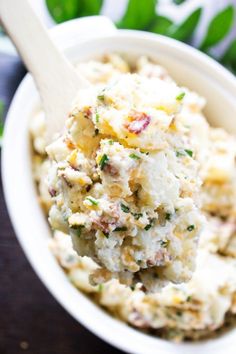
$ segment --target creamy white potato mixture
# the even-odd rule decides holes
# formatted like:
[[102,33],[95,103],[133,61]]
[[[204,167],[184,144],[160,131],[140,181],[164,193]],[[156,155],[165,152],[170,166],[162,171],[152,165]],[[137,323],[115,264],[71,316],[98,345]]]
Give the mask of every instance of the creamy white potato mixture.
[[[99,61],[80,62],[76,67],[95,85],[90,90],[81,92],[67,121],[65,134],[46,149],[50,158],[46,155],[44,134],[45,130],[44,115],[40,112],[32,119],[31,132],[35,153],[33,159],[34,172],[41,202],[55,231],[49,246],[75,286],[87,293],[110,312],[135,327],[155,331],[159,335],[177,340],[185,338],[197,338],[210,335],[214,330],[222,326],[228,316],[236,311],[236,285],[235,188],[235,171],[236,139],[221,129],[210,128],[202,112],[206,100],[187,89],[178,87],[163,68],[145,57],[140,58],[130,66],[120,55],[111,54]],[[200,233],[200,241],[197,259],[197,268],[193,275],[195,264],[196,244]],[[160,291],[159,286],[166,285],[166,281],[172,281]]]
[[71,234],[74,247],[79,255],[90,257],[101,266],[90,277],[92,284],[100,284],[113,278],[119,279],[121,283],[132,286],[141,281],[147,291],[155,291],[167,281],[178,283],[189,281],[194,270],[197,244],[203,221],[202,213],[198,206],[198,198],[200,187],[199,168],[194,147],[190,137],[190,129],[186,128],[189,118],[183,122],[180,115],[184,101],[190,93],[173,82],[168,82],[157,77],[148,77],[133,73],[125,73],[113,78],[106,85],[94,85],[87,89],[80,91],[66,122],[66,130],[62,136],[46,148],[47,152],[52,163],[49,173],[49,188],[53,204],[49,213],[49,220],[53,228]]

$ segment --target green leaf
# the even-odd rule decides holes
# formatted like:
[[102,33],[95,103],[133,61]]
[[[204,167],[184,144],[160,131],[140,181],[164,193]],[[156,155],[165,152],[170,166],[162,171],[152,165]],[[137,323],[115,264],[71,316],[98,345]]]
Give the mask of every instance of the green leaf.
[[233,23],[234,15],[234,9],[232,5],[230,5],[217,14],[211,21],[208,27],[206,35],[200,47],[201,50],[206,51],[211,47],[217,44],[218,43],[227,35],[231,28]]
[[191,37],[198,24],[201,17],[202,9],[203,8],[198,8],[192,13],[180,24],[174,24],[171,26],[167,32],[167,36],[182,41],[188,41]]
[[59,23],[79,17],[94,15],[100,14],[99,13],[103,3],[103,0],[46,0],[47,7],[51,15],[56,22]]
[[165,35],[168,31],[171,25],[172,27],[173,23],[170,19],[169,19],[166,17],[157,15],[152,25],[148,30],[154,33]]
[[230,44],[223,56],[220,60],[223,65],[224,65],[235,74],[236,74],[236,39],[234,39]]
[[158,0],[129,0],[126,10],[126,11],[122,19],[117,23],[117,27],[121,28],[132,29],[143,30],[149,27],[152,22],[155,18],[155,9],[157,1]]
[[187,0],[172,0],[175,4],[179,5],[186,1]]

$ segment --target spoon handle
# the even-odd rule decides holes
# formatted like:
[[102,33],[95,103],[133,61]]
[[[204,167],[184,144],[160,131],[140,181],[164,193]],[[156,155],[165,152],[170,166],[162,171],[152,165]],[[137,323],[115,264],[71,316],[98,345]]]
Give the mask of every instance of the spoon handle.
[[28,0],[0,0],[0,20],[16,47],[28,70],[32,73],[40,94],[47,119],[47,134],[48,138],[52,138],[53,134],[60,131],[63,127],[66,116],[70,108],[71,102],[76,95],[78,90],[88,86],[87,81],[78,75],[73,67],[61,52],[58,51],[51,39],[46,29],[42,24],[31,7]]

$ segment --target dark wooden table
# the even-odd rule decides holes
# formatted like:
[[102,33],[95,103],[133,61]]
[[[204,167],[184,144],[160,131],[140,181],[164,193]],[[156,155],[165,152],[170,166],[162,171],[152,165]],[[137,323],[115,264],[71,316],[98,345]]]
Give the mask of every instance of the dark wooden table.
[[[0,354],[16,354],[20,353],[39,354],[119,354],[121,352],[105,343],[96,337],[70,317],[61,306],[57,303],[37,277],[31,268],[17,241],[8,216],[3,196],[2,185],[0,181]],[[4,55],[0,53],[0,99],[4,100],[7,108],[18,85],[25,73],[23,66],[17,58]]]

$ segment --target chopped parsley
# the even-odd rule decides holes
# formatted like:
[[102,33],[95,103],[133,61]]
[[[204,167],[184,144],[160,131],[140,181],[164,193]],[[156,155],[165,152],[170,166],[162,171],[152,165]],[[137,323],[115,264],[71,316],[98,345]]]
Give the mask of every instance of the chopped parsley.
[[102,292],[103,290],[103,284],[99,284],[98,287],[98,292]]
[[111,138],[109,141],[108,139],[108,144],[111,145],[115,144],[114,143],[114,142]]
[[189,225],[187,228],[188,231],[190,232],[194,230],[195,228],[195,226],[193,225]]
[[167,248],[169,244],[169,240],[161,240],[160,243],[161,247],[166,248]]
[[72,227],[75,231],[76,236],[79,237],[81,236],[82,230],[85,226],[83,225],[75,225]]
[[149,224],[147,224],[144,228],[147,232],[153,225],[154,219],[151,219]]
[[140,220],[138,219],[144,215],[141,213],[131,213],[137,221],[138,220]]
[[103,232],[103,235],[107,238],[109,238],[109,233]]
[[144,228],[147,232],[152,226],[151,222],[150,224],[147,224]]
[[165,218],[165,219],[169,221],[170,219],[171,221],[171,215],[172,217],[171,213],[166,213]]
[[185,92],[181,92],[180,94],[176,96],[176,100],[178,101],[182,101],[185,95]]
[[191,158],[193,155],[193,151],[191,150],[186,149],[184,150]]
[[100,116],[99,115],[97,112],[95,118],[96,123],[100,122],[99,121]]
[[133,153],[132,153],[128,156],[131,158],[137,160],[141,159],[139,156]]
[[191,158],[193,155],[193,151],[188,149],[184,149],[183,151],[176,151],[176,155],[177,157],[186,156],[186,154],[190,156]]
[[122,203],[121,202],[120,206],[123,212],[128,213],[130,212],[130,208],[124,204]]
[[190,296],[187,296],[186,301],[189,302],[192,300],[192,296],[188,295]]
[[133,285],[131,285],[130,288],[133,292],[135,290],[135,286]]
[[124,227],[117,227],[112,231],[116,232],[123,231],[127,231],[128,230],[126,226],[122,226]]
[[101,94],[97,96],[97,99],[101,101],[104,101],[105,97],[104,94]]
[[176,155],[177,157],[184,156],[186,155],[184,153],[180,151],[176,151]]
[[105,166],[109,160],[108,156],[106,154],[105,153],[101,158],[99,162],[99,163],[101,170],[103,170]]
[[91,197],[86,197],[85,199],[87,200],[93,205],[97,206],[99,203],[97,200]]

